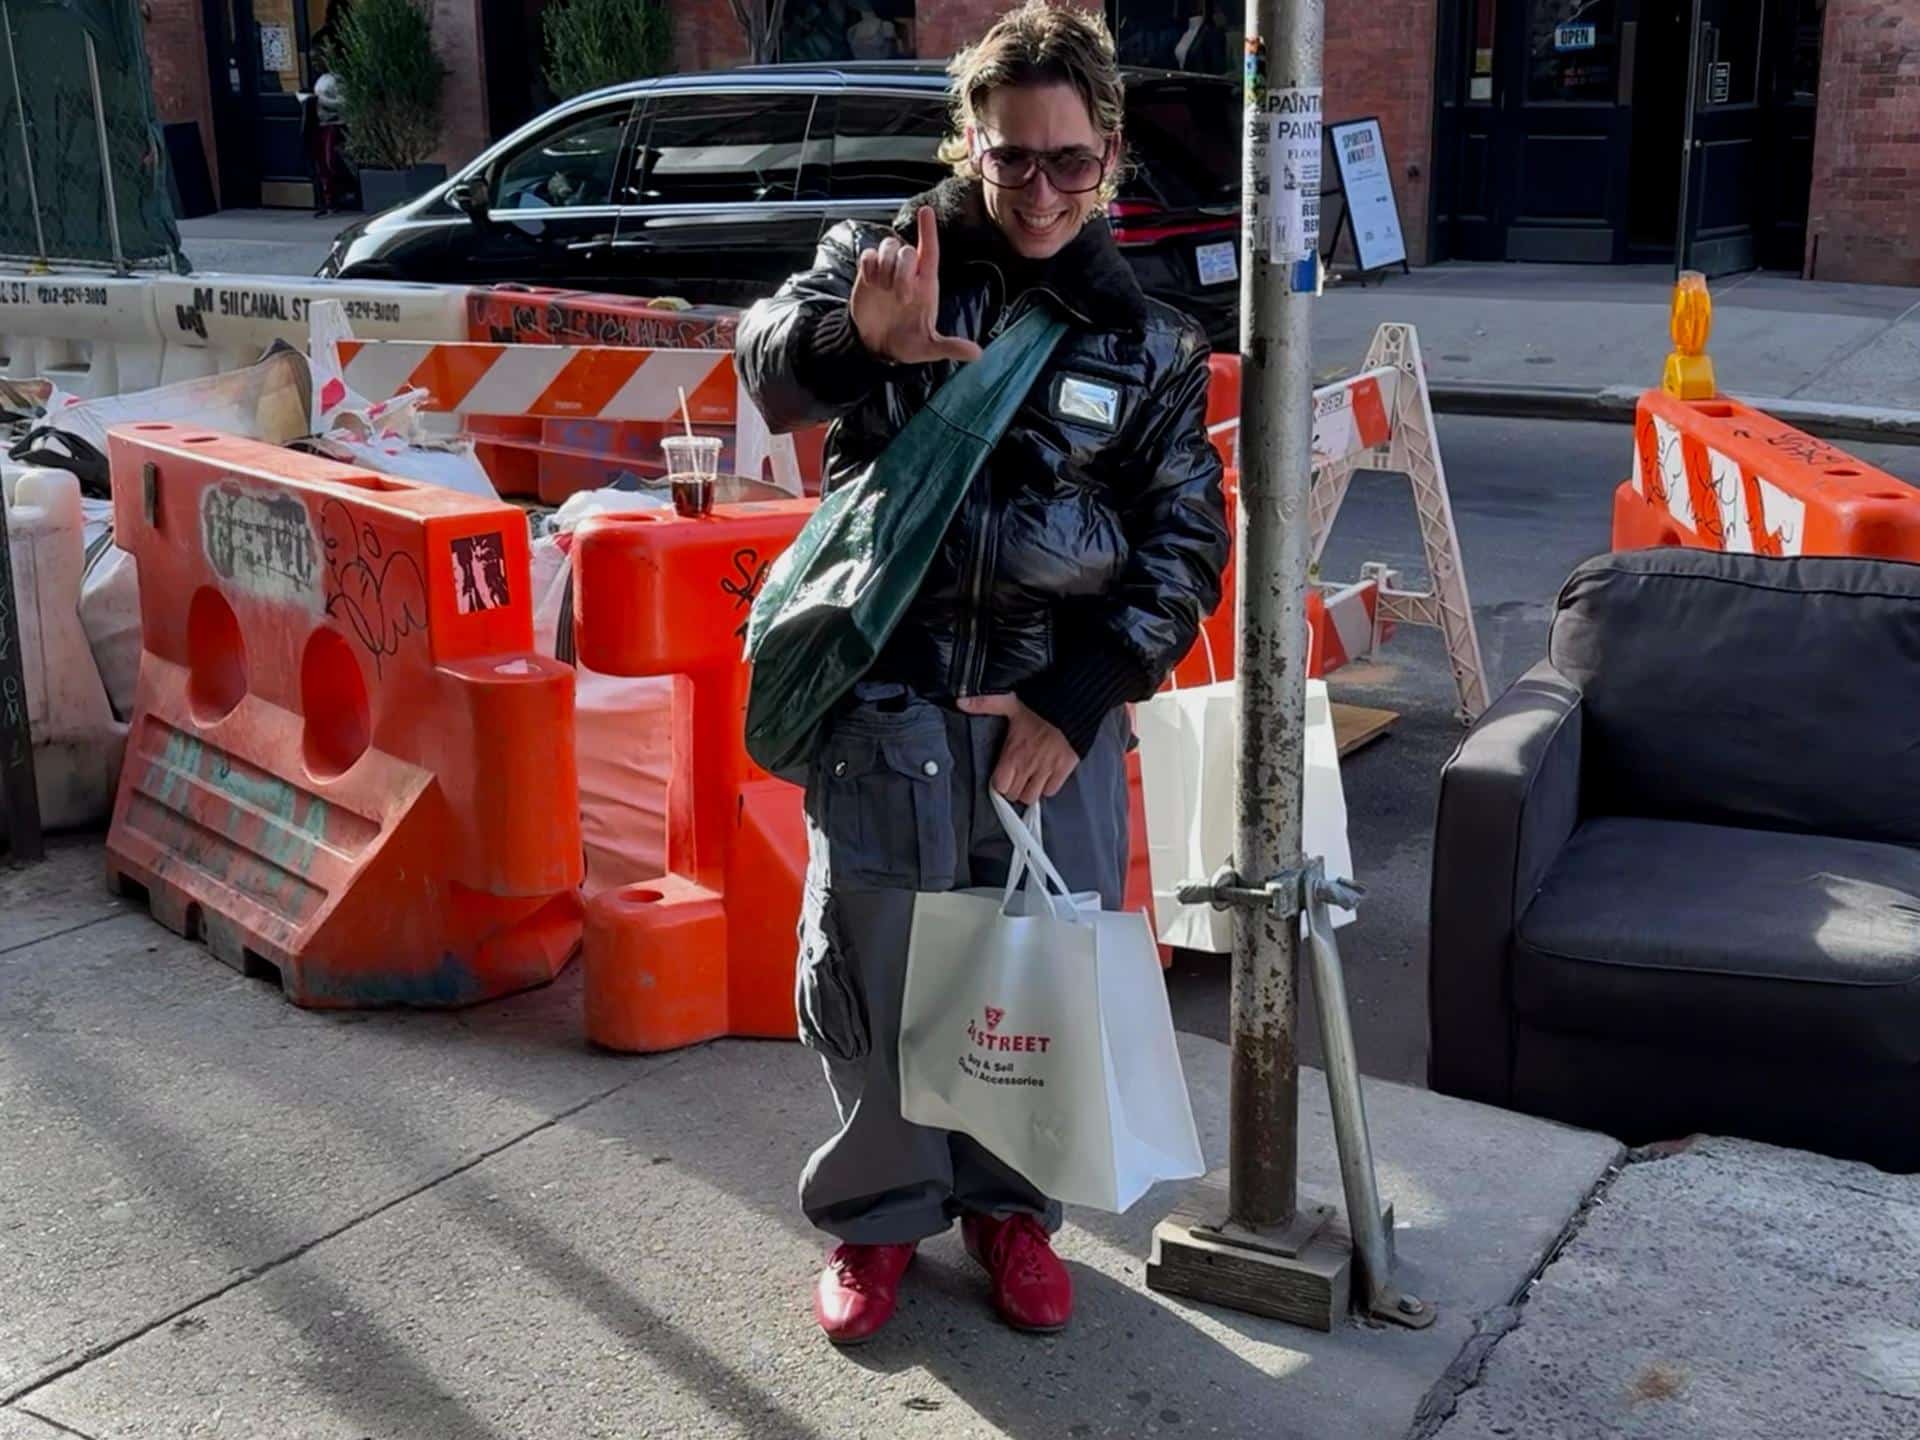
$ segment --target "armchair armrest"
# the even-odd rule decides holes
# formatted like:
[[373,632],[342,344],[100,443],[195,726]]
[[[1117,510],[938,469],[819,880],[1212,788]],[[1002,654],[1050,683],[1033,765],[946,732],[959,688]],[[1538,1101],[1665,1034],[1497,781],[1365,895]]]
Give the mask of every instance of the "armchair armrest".
[[1429,971],[1429,1083],[1435,1090],[1502,1106],[1510,1102],[1512,1074],[1511,955],[1516,924],[1579,820],[1582,733],[1580,689],[1544,660],[1516,682],[1478,722],[1443,771],[1433,852]]

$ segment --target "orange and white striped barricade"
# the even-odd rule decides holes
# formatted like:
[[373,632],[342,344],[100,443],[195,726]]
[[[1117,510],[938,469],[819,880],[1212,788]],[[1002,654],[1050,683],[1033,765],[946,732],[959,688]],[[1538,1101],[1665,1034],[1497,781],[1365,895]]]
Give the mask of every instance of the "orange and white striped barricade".
[[769,461],[777,485],[797,495],[802,487],[792,438],[771,435],[739,383],[730,351],[479,343],[376,342],[357,339],[340,343],[346,386],[373,400],[387,399],[414,388],[427,391],[426,413],[442,417],[442,426],[476,439],[479,456],[499,492],[558,504],[579,490],[603,487],[625,470],[649,479],[665,475],[658,440],[682,426],[681,391],[695,432],[719,435],[732,446],[722,465],[736,473],[758,478]]
[[533,652],[527,520],[515,507],[186,426],[152,423],[119,427],[110,436],[116,540],[138,563],[143,650],[128,747],[107,844],[109,880],[124,893],[143,893],[156,918],[246,973],[276,974],[292,1002],[318,1007],[463,1005],[551,981],[579,943],[582,864],[570,668]]
[[1726,398],[1683,400],[1661,390],[1648,390],[1637,404],[1632,476],[1616,490],[1612,535],[1615,550],[1668,545],[1777,556],[1854,555],[1920,560],[1920,489],[1739,401]]
[[584,949],[588,1038],[612,1050],[646,1052],[672,1049],[724,1035],[794,1037],[795,934],[808,858],[802,792],[754,766],[743,745],[748,672],[742,648],[748,612],[775,558],[796,537],[816,502],[786,501],[716,505],[708,518],[686,519],[669,510],[603,515],[583,521],[574,538],[576,654],[581,665],[601,674],[687,677],[691,772],[675,777],[690,792],[691,831],[670,827],[667,875],[657,881],[603,891],[588,902]]
[[[1312,560],[1316,569],[1353,477],[1362,468],[1405,474],[1412,490],[1429,580],[1426,590],[1400,589],[1397,576],[1383,565],[1364,565],[1358,584],[1320,584],[1320,606],[1309,605],[1309,621],[1316,624],[1315,648],[1329,669],[1373,651],[1395,624],[1439,629],[1445,638],[1462,721],[1469,722],[1487,708],[1489,694],[1416,332],[1411,325],[1380,325],[1359,374],[1314,390],[1313,481],[1311,493]],[[1239,376],[1236,357],[1216,357],[1209,409],[1209,433],[1224,456],[1238,453],[1238,413],[1224,413]],[[1207,624],[1217,655],[1232,656],[1236,572],[1231,566],[1223,604]],[[1359,645],[1358,616],[1371,616],[1371,643]],[[1183,664],[1182,678],[1201,671],[1191,655]],[[1338,610],[1347,622],[1332,632],[1325,624]],[[1237,486],[1229,476],[1229,501],[1237,500]]]

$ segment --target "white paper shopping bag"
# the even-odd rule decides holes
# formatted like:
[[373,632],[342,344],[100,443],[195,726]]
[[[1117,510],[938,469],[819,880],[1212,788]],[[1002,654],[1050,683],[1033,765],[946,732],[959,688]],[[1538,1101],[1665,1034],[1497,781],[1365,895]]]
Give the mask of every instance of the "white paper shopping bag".
[[[1180,884],[1210,879],[1233,855],[1235,844],[1233,781],[1238,745],[1235,681],[1223,681],[1199,687],[1163,691],[1135,708],[1134,718],[1141,754],[1143,793],[1157,934],[1163,944],[1224,954],[1232,949],[1232,915],[1205,905],[1183,905],[1176,896]],[[1323,857],[1328,875],[1354,879],[1336,735],[1325,681],[1308,680],[1304,772],[1304,850],[1310,855]],[[1332,915],[1337,927],[1353,920],[1353,912],[1341,910]]]
[[1121,1213],[1159,1180],[1193,1178],[1204,1169],[1153,936],[1139,913],[1102,912],[1095,895],[1070,895],[1030,829],[999,796],[994,799],[1015,845],[1015,865],[1007,888],[918,895],[915,902],[899,1046],[903,1116],[914,1122],[968,1134],[1046,1194],[1066,1202]]

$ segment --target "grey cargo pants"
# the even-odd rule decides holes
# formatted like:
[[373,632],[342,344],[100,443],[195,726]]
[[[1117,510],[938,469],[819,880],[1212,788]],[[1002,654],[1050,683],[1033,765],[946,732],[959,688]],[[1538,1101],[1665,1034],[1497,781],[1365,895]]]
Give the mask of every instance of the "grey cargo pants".
[[[853,708],[837,720],[809,772],[806,801],[810,855],[800,931],[797,998],[802,1041],[822,1055],[842,1126],[811,1158],[800,1180],[801,1207],[814,1224],[842,1240],[867,1244],[912,1242],[945,1230],[959,1213],[1032,1213],[1057,1228],[1061,1208],[965,1135],[910,1124],[901,1117],[897,1047],[914,893],[1005,883],[1012,851],[989,797],[988,785],[1007,722],[944,710],[896,686],[862,685]],[[1127,716],[1123,707],[1114,712],[1060,794],[1044,804],[1047,850],[1072,890],[1098,890],[1108,908],[1121,905],[1128,858]]]

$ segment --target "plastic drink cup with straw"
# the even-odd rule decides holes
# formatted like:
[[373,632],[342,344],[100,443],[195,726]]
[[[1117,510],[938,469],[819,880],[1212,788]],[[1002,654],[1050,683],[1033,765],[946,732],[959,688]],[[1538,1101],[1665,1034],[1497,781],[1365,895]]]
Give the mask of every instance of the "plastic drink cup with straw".
[[710,514],[714,503],[719,464],[723,443],[719,437],[694,435],[686,395],[683,387],[679,392],[685,434],[680,436],[665,436],[661,441],[668,472],[668,480],[675,509],[682,517],[696,518]]

